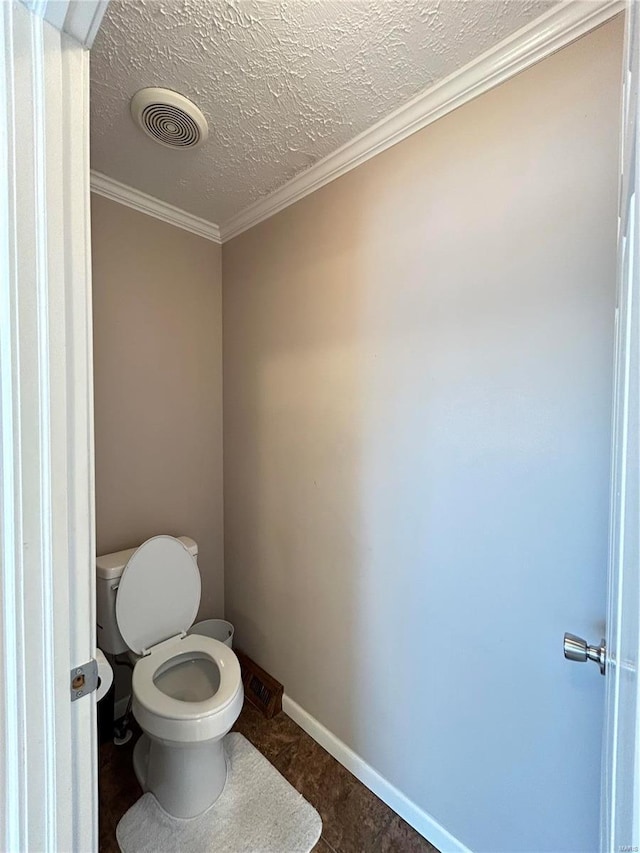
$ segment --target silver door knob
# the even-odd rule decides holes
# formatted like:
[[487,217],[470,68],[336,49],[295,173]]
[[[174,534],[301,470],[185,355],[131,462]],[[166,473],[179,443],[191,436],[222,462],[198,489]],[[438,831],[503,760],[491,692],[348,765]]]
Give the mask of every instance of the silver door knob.
[[591,660],[599,664],[601,674],[605,675],[606,661],[606,643],[604,637],[599,646],[594,646],[590,645],[582,638],[570,633],[564,633],[564,657],[569,660],[580,662]]

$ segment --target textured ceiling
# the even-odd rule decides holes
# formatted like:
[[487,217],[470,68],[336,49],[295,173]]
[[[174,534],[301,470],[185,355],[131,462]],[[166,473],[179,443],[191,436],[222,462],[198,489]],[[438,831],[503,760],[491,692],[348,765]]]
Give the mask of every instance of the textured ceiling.
[[[554,0],[111,0],[91,55],[92,168],[205,219],[221,224],[375,123],[434,82],[446,76],[554,5]],[[209,138],[201,148],[176,152],[157,145],[134,126],[129,113],[129,99],[140,87],[161,85],[180,92],[198,103],[209,123]]]

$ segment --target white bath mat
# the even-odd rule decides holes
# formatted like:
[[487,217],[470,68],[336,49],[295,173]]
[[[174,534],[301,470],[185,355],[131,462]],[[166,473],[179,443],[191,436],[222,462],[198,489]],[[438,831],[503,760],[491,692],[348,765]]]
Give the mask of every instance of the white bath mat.
[[230,733],[225,739],[228,767],[227,781],[221,796],[204,814],[192,819],[171,818],[160,806],[152,794],[146,793],[125,814],[117,825],[116,837],[123,853],[243,853],[309,853],[321,835],[322,823],[319,814],[284,778],[257,749],[238,733]]

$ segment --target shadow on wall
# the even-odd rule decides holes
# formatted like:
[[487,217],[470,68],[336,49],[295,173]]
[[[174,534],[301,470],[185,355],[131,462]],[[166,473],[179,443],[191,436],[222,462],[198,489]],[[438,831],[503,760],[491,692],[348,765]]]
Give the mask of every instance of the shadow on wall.
[[94,194],[92,201],[97,548],[99,554],[137,546],[155,534],[188,535],[197,541],[202,582],[201,618],[224,616],[222,493],[222,411],[221,246]]
[[[230,368],[225,381],[225,463],[231,473],[225,485],[225,507],[230,511],[225,528],[225,559],[231,566],[232,591],[227,600],[242,631],[242,643],[272,672],[310,685],[312,704],[323,703],[336,713],[357,677],[357,651],[352,644],[358,587],[358,566],[362,558],[360,536],[352,521],[359,512],[364,403],[357,352],[352,349],[353,330],[358,321],[357,221],[361,213],[355,201],[337,211],[318,194],[319,212],[307,221],[302,215],[284,252],[281,240],[269,238],[270,222],[263,223],[259,269],[252,253],[240,252],[232,286],[224,293],[229,335],[225,336],[225,358]],[[333,682],[332,694],[324,694],[323,684]],[[335,651],[340,648],[340,664],[337,668]]]
[[[224,616],[222,488],[221,248],[212,242],[96,195],[92,197],[92,240],[97,547],[98,555],[133,547],[158,534],[189,535],[198,542],[202,592],[199,618]],[[116,698],[121,701],[130,692],[130,670],[123,666],[115,666]]]

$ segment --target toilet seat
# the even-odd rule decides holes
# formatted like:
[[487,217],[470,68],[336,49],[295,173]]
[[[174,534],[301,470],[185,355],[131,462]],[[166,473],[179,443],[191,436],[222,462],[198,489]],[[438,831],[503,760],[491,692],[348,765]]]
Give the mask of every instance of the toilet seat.
[[[225,733],[235,722],[243,701],[243,688],[239,663],[233,651],[223,643],[208,637],[194,634],[174,637],[157,645],[136,663],[132,675],[133,712],[141,727],[151,735],[168,741],[185,743],[209,740]],[[153,679],[162,666],[185,654],[192,654],[209,658],[218,668],[220,681],[217,691],[208,699],[201,701],[186,701],[169,696],[156,686]]]
[[129,559],[120,577],[116,602],[116,620],[121,635],[130,650],[143,656],[151,647],[188,630],[193,623],[200,603],[201,589],[200,575],[195,559],[181,541],[168,535],[160,535],[151,538],[138,547]]
[[[178,637],[160,644],[158,648],[139,660],[135,667],[137,700],[148,710],[160,716],[178,720],[187,719],[213,714],[223,710],[232,700],[237,690],[240,677],[240,668],[236,657],[232,650],[223,643],[208,637],[193,634],[183,638]],[[220,684],[213,696],[203,701],[186,701],[169,696],[155,685],[154,677],[160,667],[177,657],[188,653],[206,655],[217,666],[220,676]]]
[[[195,619],[200,601],[200,577],[196,561],[182,542],[170,536],[162,535],[147,540],[132,554],[121,575],[116,602],[116,619],[121,634],[129,649],[142,656],[135,664],[132,677],[133,713],[141,727],[149,736],[175,744],[195,743],[219,738],[230,729],[240,712],[244,694],[239,663],[233,651],[222,642],[200,635],[185,635]],[[162,667],[168,672],[174,659],[176,667],[203,658],[211,662],[218,670],[219,684],[214,694],[201,701],[192,701],[175,698],[158,687],[155,682]],[[178,671],[176,683],[180,684],[182,676]]]

